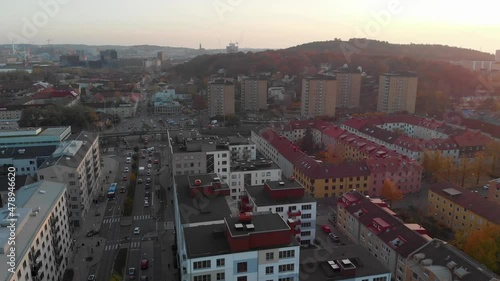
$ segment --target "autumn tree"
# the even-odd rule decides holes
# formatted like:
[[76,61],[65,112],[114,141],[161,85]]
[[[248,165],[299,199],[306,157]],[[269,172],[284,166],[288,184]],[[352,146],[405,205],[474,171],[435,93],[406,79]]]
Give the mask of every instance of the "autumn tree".
[[403,199],[403,195],[402,191],[398,189],[397,185],[390,179],[385,179],[381,192],[381,195],[385,198],[391,201],[397,201]]
[[487,165],[486,157],[484,152],[477,152],[474,158],[471,162],[471,170],[473,174],[476,178],[476,184],[479,184],[480,178],[484,175],[489,173],[489,171],[488,171],[490,167],[491,166]]
[[494,172],[496,167],[497,161],[500,160],[500,141],[493,141],[486,145],[485,150],[485,152],[486,156],[491,157],[491,161],[492,163],[491,167],[491,171]]
[[499,274],[500,269],[499,265],[500,249],[500,226],[485,226],[479,230],[471,232],[468,236],[464,246],[464,252],[466,253],[479,262],[483,264],[491,270]]
[[463,157],[460,160],[458,167],[458,174],[461,182],[461,186],[463,187],[465,183],[465,181],[470,174],[472,170],[473,166],[472,167],[472,162],[469,158]]

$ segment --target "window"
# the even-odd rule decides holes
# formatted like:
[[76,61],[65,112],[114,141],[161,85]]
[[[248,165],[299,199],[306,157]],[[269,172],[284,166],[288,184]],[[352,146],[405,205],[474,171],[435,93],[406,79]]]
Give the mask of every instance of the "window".
[[276,212],[283,212],[283,209],[285,208],[281,207],[276,207]]
[[283,251],[280,251],[279,253],[279,257],[280,259],[287,258],[292,258],[296,255],[295,254],[294,250],[287,250]]
[[245,276],[241,276],[237,278],[237,281],[247,281],[247,277]]
[[374,278],[373,281],[387,281],[387,277],[376,277],[378,278]]
[[267,267],[266,268],[266,274],[273,274],[274,272],[274,268],[273,266],[269,266]]
[[294,281],[294,277],[286,277],[284,278],[279,278],[278,281]]
[[225,280],[225,273],[223,272],[221,273],[217,273],[216,276],[216,280]]
[[194,277],[193,281],[211,281],[211,275],[209,274],[205,275],[194,276]]
[[211,266],[211,261],[209,260],[204,260],[206,261],[202,261],[194,262],[193,264],[193,268],[195,269],[199,269],[210,268]]
[[311,214],[302,214],[301,217],[303,219],[310,219],[312,217]]
[[247,272],[247,262],[239,262],[241,263],[237,263],[237,273]]
[[268,252],[270,253],[266,253],[266,260],[273,260],[274,258],[274,253],[272,252]]
[[311,235],[311,231],[302,231],[301,234],[301,236],[310,236]]
[[311,227],[311,223],[309,222],[304,222],[306,223],[301,223],[301,227],[304,228],[306,228]]
[[283,264],[285,265],[280,265],[278,266],[279,270],[278,270],[281,274],[281,272],[285,272],[294,271],[294,264]]
[[223,258],[219,259],[216,260],[216,265],[217,267],[221,267],[225,266],[225,259]]
[[311,210],[312,209],[312,205],[308,204],[310,205],[302,205],[301,208],[303,210]]

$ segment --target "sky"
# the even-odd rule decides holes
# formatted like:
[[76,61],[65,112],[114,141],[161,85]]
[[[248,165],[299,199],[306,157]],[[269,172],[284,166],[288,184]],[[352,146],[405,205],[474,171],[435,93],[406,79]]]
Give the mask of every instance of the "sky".
[[490,0],[461,1],[437,0],[310,0],[91,0],[2,0],[0,7],[0,44],[21,43],[47,44],[49,39],[51,44],[126,45],[153,45],[198,48],[199,44],[208,49],[224,48],[230,42],[238,42],[241,48],[285,48],[315,41],[325,41],[334,39],[367,38],[403,44],[415,43],[448,45],[485,51],[491,53],[500,48],[500,29],[499,4]]

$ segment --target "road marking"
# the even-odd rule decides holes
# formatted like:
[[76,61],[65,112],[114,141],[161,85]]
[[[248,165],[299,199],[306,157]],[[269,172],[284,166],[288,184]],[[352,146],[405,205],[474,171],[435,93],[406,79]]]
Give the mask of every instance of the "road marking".
[[114,218],[108,218],[103,220],[103,224],[112,223],[120,221],[120,218],[116,217]]
[[120,244],[116,244],[112,245],[106,245],[104,249],[104,251],[106,251],[117,250],[120,246]]
[[134,216],[134,220],[144,220],[149,219],[152,217],[149,215],[141,215],[139,216]]

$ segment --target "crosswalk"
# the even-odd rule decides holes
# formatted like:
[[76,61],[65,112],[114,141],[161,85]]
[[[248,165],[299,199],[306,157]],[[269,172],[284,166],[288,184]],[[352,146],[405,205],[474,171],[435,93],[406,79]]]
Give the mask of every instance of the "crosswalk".
[[[117,243],[119,244],[113,244],[107,245],[104,247],[104,251],[111,251],[118,250],[121,246],[121,244]],[[130,245],[129,249],[139,249],[141,245],[141,242],[139,241],[133,241],[129,243],[131,244]]]
[[103,221],[103,224],[108,224],[120,221],[120,218],[118,217],[113,217],[109,218],[105,218]]
[[151,216],[149,215],[141,215],[139,216],[134,216],[134,220],[142,220],[151,219]]

